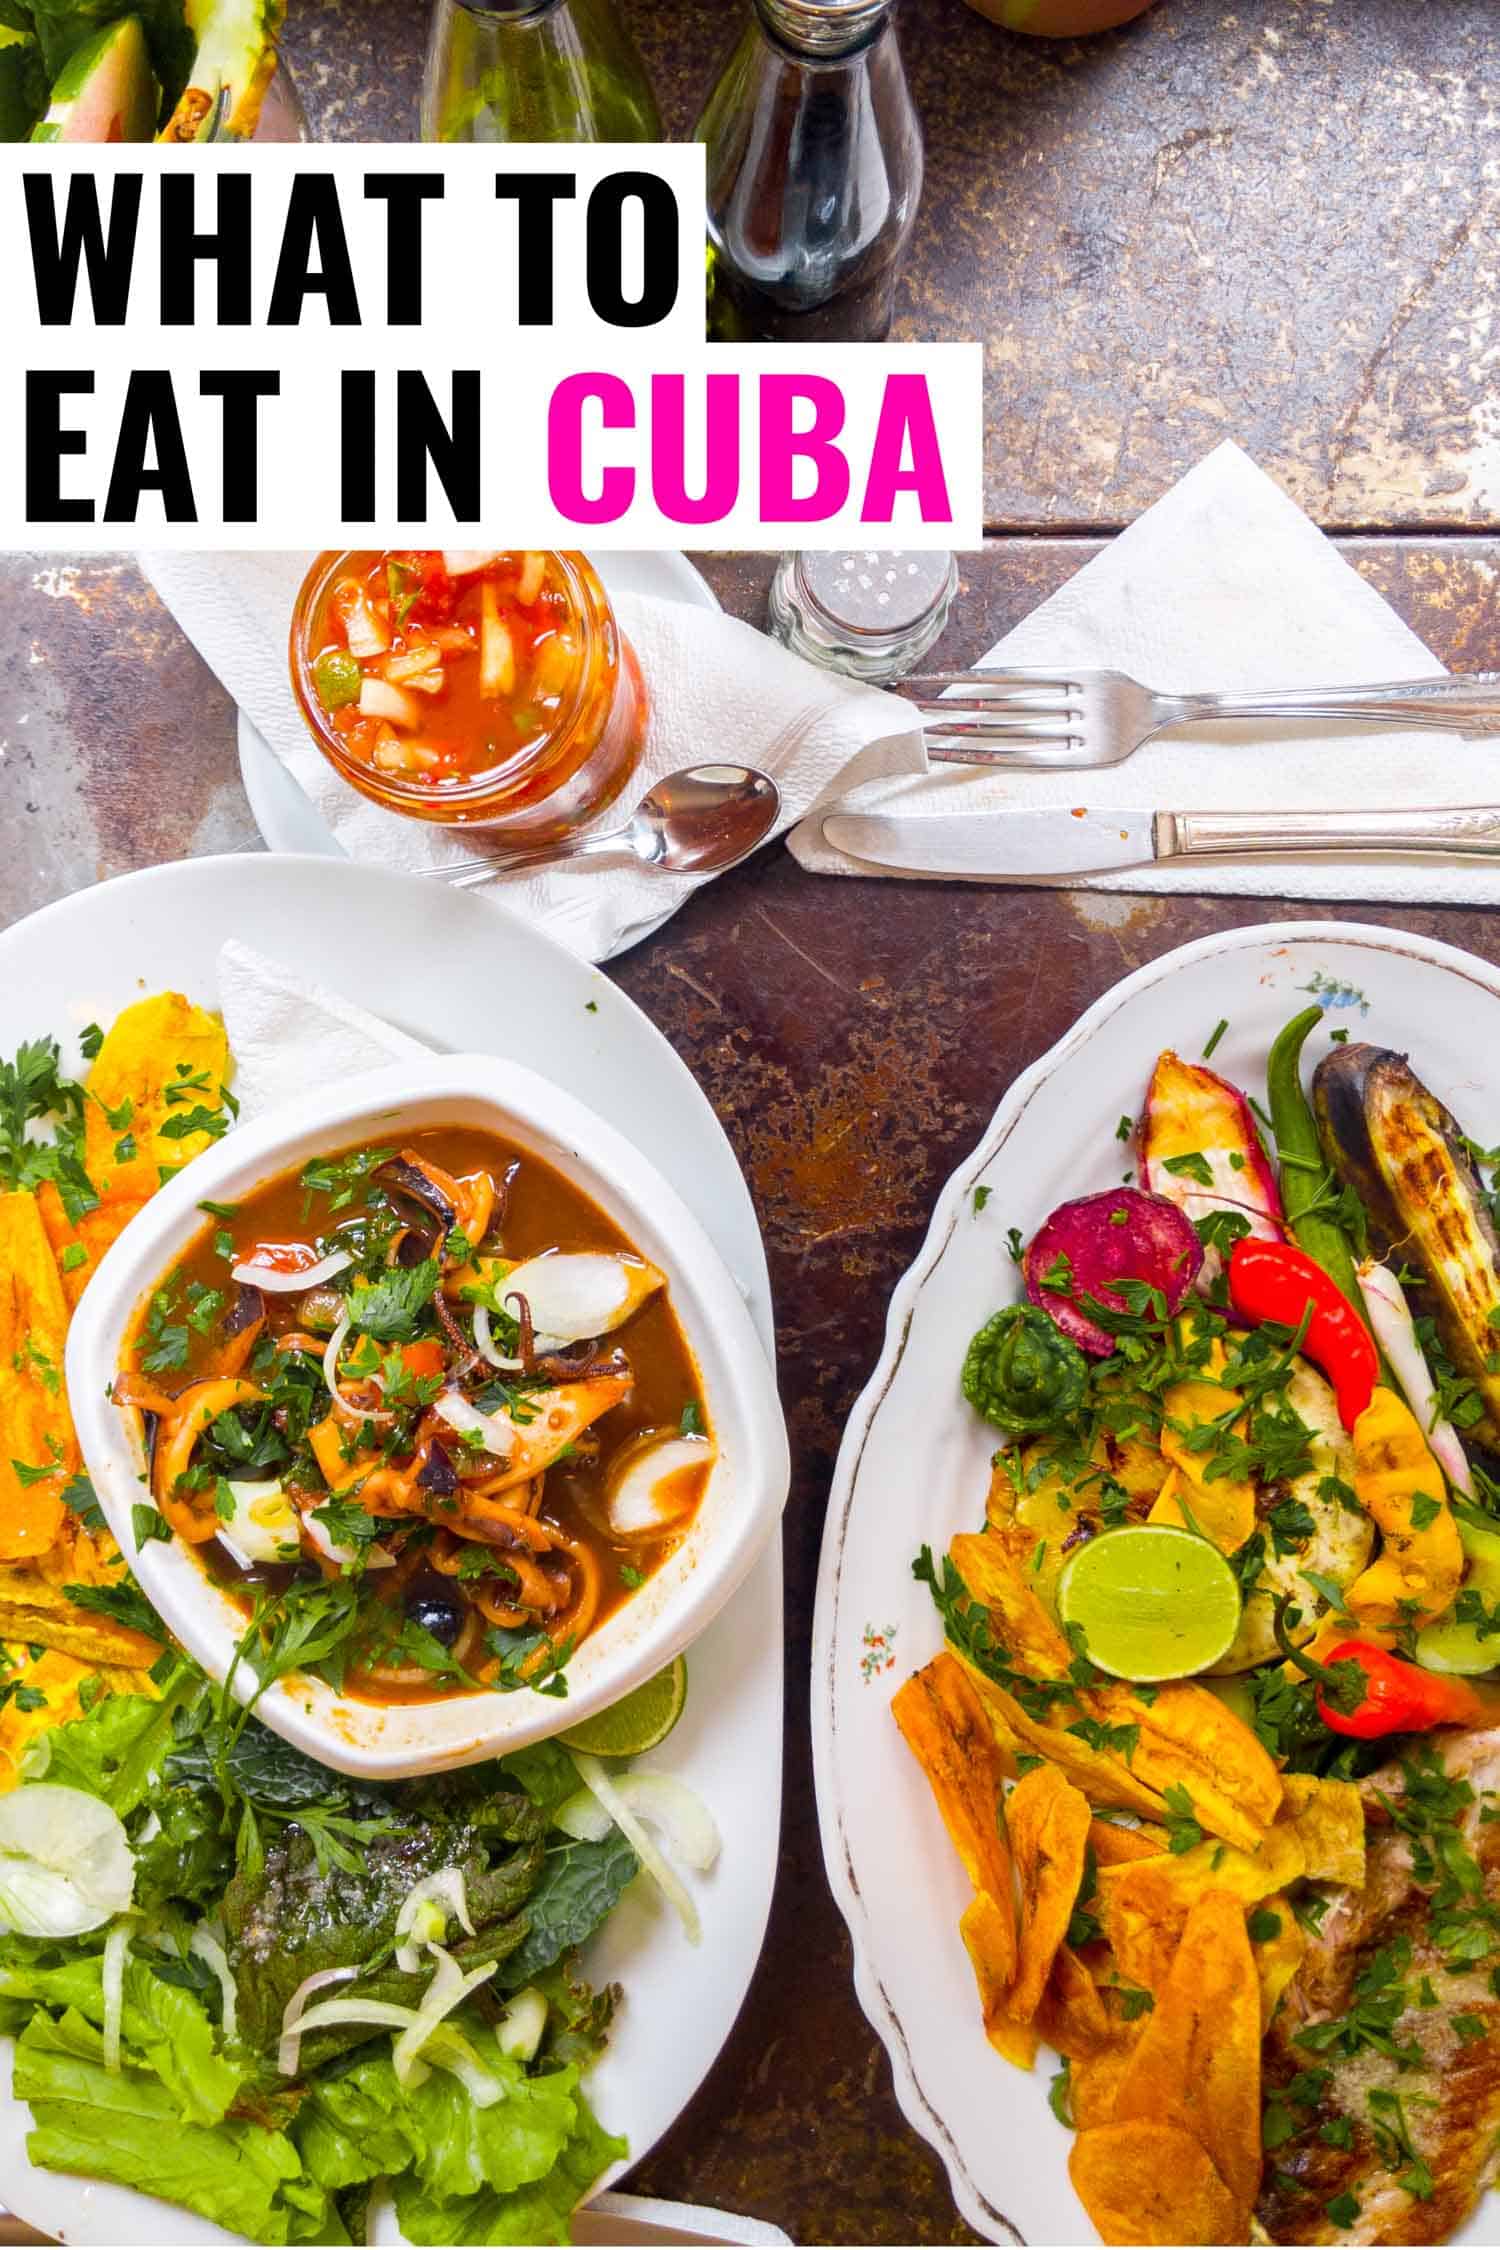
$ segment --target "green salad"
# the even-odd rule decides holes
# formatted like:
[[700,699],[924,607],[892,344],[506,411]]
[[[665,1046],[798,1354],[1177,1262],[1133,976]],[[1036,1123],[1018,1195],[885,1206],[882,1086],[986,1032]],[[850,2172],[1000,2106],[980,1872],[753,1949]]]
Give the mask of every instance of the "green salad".
[[117,142],[250,138],[276,63],[276,41],[285,15],[285,0],[138,0],[130,11],[114,0],[0,0],[0,138],[11,140]]
[[0,2031],[14,2034],[14,2091],[35,2120],[27,2145],[33,2164],[155,2194],[263,2244],[363,2242],[375,2184],[388,2183],[403,2233],[416,2244],[566,2243],[572,2209],[626,2146],[597,2122],[580,2082],[606,2042],[619,1988],[593,1989],[580,1974],[577,1949],[600,1928],[641,1866],[631,1840],[579,1783],[596,1764],[549,1742],[461,1772],[375,1787],[322,1768],[269,1731],[175,1652],[153,1674],[157,1694],[109,1696],[33,1745],[23,1783],[0,1802]]

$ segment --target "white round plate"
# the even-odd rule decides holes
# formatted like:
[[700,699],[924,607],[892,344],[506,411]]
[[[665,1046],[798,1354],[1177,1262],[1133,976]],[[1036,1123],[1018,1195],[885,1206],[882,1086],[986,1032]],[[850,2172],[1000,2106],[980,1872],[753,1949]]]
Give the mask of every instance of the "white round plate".
[[[1500,1140],[1500,972],[1456,948],[1360,924],[1287,923],[1235,930],[1185,946],[1133,973],[1092,1006],[1063,1040],[1011,1086],[979,1145],[942,1191],[923,1250],[893,1296],[882,1357],[847,1426],[836,1470],[821,1558],[812,1662],[815,1778],[827,1874],[852,1936],[858,1997],[888,2051],[903,2112],[945,2160],[954,2197],[973,2227],[991,2240],[1056,2245],[1098,2240],[1068,2182],[1070,2135],[1047,2108],[1048,2055],[1025,2075],[989,2048],[958,1923],[971,1894],[926,1784],[889,1714],[892,1692],[942,1645],[937,1613],[909,1567],[924,1543],[941,1556],[955,1532],[982,1522],[994,1437],[961,1400],[957,1377],[969,1337],[997,1307],[1021,1294],[1006,1230],[1028,1237],[1061,1200],[1118,1184],[1127,1159],[1115,1134],[1121,1116],[1136,1116],[1155,1055],[1168,1045],[1196,1057],[1221,1019],[1228,1021],[1212,1067],[1259,1094],[1269,1045],[1280,1026],[1314,997],[1349,1035],[1410,1052],[1413,1066],[1483,1146]],[[1480,2215],[1458,2240],[1494,2242]],[[991,1190],[976,1213],[973,1189]]]
[[[218,946],[236,936],[442,1049],[484,1051],[538,1066],[664,1164],[746,1295],[769,1357],[774,1352],[769,1283],[759,1231],[740,1169],[706,1098],[666,1040],[608,979],[490,902],[385,871],[316,859],[248,856],[194,860],[125,877],[46,908],[0,936],[0,1055],[39,1033],[55,1034],[76,1066],[76,1034],[147,992],[170,987],[213,1007]],[[621,1904],[587,1958],[591,1975],[626,1988],[615,2037],[589,2088],[601,2119],[643,2157],[697,2090],[731,2030],[759,1956],[776,1872],[781,1798],[782,1732],[781,1550],[779,1532],[739,1593],[689,1653],[690,1691],[684,1718],[652,1762],[681,1776],[712,1808],[724,1837],[713,1875],[691,1878],[704,1923],[701,1947],[689,1946],[673,1914],[634,1894]],[[33,2169],[24,2155],[28,2112],[10,2098],[10,2042],[0,2040],[0,2200],[41,2233],[77,2244],[188,2244],[239,2240],[178,2208],[132,2192]]]
[[[242,779],[256,825],[269,850],[344,858],[348,856],[317,808],[242,711],[237,716],[238,751]],[[640,594],[716,611],[721,606],[711,587],[685,555],[675,551],[626,551],[590,557],[609,595]]]

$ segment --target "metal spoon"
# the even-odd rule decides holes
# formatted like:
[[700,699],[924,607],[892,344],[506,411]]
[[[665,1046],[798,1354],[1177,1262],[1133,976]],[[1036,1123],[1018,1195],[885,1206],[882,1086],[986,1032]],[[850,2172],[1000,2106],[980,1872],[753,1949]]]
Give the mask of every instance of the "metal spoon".
[[755,769],[738,765],[704,765],[678,771],[653,784],[622,826],[570,842],[498,852],[491,856],[422,870],[460,888],[476,887],[506,872],[585,857],[633,855],[643,866],[672,874],[720,874],[743,860],[767,838],[779,817],[780,793],[774,779]]

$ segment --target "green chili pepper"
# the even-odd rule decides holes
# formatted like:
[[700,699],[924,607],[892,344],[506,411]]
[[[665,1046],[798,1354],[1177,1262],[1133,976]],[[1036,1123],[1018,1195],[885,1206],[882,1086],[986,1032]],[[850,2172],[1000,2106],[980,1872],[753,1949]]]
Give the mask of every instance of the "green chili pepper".
[[1325,1270],[1364,1318],[1365,1309],[1352,1250],[1342,1227],[1323,1207],[1335,1186],[1323,1153],[1315,1118],[1301,1081],[1301,1053],[1309,1033],[1323,1021],[1323,1010],[1313,1005],[1291,1020],[1278,1035],[1268,1056],[1267,1081],[1270,1115],[1277,1148],[1280,1186],[1287,1221],[1298,1244]]
[[996,1313],[973,1337],[964,1360],[961,1381],[963,1394],[984,1418],[1009,1435],[1019,1437],[1054,1428],[1081,1405],[1087,1388],[1088,1366],[1084,1353],[1058,1329],[1046,1311],[1031,1305],[1011,1305]]
[[359,664],[352,654],[342,651],[327,651],[318,657],[313,667],[313,681],[325,710],[334,711],[357,701],[361,692],[363,678]]

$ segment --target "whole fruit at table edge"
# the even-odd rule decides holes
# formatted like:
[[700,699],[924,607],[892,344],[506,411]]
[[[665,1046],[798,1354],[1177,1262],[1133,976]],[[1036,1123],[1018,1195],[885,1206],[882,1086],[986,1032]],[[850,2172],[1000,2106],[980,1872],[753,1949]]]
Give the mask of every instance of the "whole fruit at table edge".
[[968,0],[968,4],[980,13],[1011,31],[1033,36],[1061,38],[1085,35],[1122,25],[1144,13],[1153,0]]

